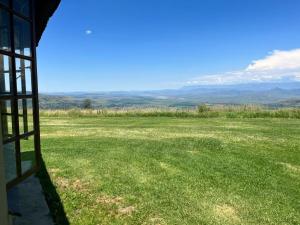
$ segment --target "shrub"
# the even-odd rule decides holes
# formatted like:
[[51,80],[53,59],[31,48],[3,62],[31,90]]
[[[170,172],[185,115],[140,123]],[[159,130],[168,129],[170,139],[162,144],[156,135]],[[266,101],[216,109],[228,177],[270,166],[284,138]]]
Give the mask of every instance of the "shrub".
[[83,100],[82,108],[85,109],[91,109],[92,107],[92,101],[90,99],[87,99]]
[[201,104],[203,105],[199,105],[197,108],[198,113],[201,113],[199,114],[204,113],[210,111],[210,108],[205,104]]

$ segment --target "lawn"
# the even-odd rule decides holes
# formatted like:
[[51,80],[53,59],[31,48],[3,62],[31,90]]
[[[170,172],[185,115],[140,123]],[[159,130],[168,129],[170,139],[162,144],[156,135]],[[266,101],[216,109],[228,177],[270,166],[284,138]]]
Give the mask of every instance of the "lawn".
[[[71,225],[128,224],[182,224],[300,224],[300,119],[267,119],[194,118],[150,117],[103,117],[41,116],[41,131],[43,158],[49,174],[63,205],[67,217]],[[45,187],[48,199],[59,225],[63,224],[61,212],[56,209],[56,197]]]

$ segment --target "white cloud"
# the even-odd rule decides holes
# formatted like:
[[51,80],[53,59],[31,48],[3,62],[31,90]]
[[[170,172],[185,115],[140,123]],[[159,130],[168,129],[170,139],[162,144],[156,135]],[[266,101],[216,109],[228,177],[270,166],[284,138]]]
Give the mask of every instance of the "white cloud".
[[201,84],[231,84],[238,83],[257,82],[285,80],[295,80],[300,81],[300,49],[292,49],[294,50],[284,51],[276,50],[272,52],[267,56],[263,59],[255,60],[244,69],[239,71],[233,71],[224,73],[208,75],[201,76],[193,79],[186,83],[190,85]]
[[254,61],[248,66],[246,70],[249,71],[266,71],[287,70],[295,70],[293,69],[299,70],[300,68],[300,49],[293,49],[295,50],[286,51],[274,50],[270,55],[263,59]]
[[85,31],[86,35],[89,35],[93,33],[93,31],[91,30],[87,30]]

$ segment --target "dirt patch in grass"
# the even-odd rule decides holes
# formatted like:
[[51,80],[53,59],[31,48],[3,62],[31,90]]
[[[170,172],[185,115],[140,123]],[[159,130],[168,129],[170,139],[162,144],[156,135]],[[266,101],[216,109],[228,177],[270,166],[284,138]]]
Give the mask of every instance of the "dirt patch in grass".
[[300,166],[289,164],[291,163],[286,163],[280,162],[282,163],[278,163],[283,166],[284,166],[284,168],[291,172],[296,173],[300,173]]
[[106,196],[103,196],[96,198],[96,203],[104,206],[110,208],[111,211],[110,214],[116,216],[116,217],[123,216],[131,216],[132,214],[136,209],[134,206],[125,206],[123,197],[116,196],[118,197],[104,195]]
[[72,180],[62,177],[55,177],[55,182],[58,187],[62,189],[72,189],[78,191],[85,191],[89,189],[88,183],[81,181],[80,179]]
[[121,197],[114,197],[106,196],[102,196],[97,198],[96,199],[96,203],[100,204],[115,205],[121,205],[123,202],[123,198]]
[[227,220],[233,222],[239,222],[240,220],[237,210],[233,207],[229,205],[225,204],[221,205],[218,205],[214,207],[214,213],[218,218]]
[[118,213],[121,215],[125,215],[129,216],[133,214],[132,213],[135,211],[135,207],[133,206],[129,206],[127,207],[123,207],[118,209]]
[[160,217],[153,217],[149,219],[149,222],[145,223],[142,224],[145,225],[147,224],[148,225],[164,225],[166,224],[164,220]]

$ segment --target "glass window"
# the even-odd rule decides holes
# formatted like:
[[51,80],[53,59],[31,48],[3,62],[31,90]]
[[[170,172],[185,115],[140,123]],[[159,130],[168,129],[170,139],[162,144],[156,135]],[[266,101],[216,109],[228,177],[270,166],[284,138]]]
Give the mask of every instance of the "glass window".
[[6,140],[9,138],[13,137],[15,133],[13,127],[13,122],[12,118],[13,118],[11,105],[11,100],[0,100],[1,119],[1,122],[3,139]]
[[32,99],[21,99],[19,100],[18,101],[19,119],[19,129],[20,135],[27,133],[34,130],[33,125],[33,120],[32,103]]
[[30,23],[27,21],[20,18],[16,16],[14,16],[14,23],[15,35],[14,39],[15,47],[15,53],[22,55],[29,56],[31,56],[31,34]]
[[25,16],[29,17],[30,13],[30,4],[29,0],[14,0],[13,2],[14,10],[19,13]]
[[11,50],[10,39],[10,29],[9,16],[8,12],[0,8],[0,49],[5,50]]
[[17,92],[20,94],[31,94],[32,92],[31,73],[31,62],[27,60],[16,58],[16,69],[17,87]]
[[7,56],[0,54],[0,95],[4,95],[11,94],[12,86],[12,81],[11,64],[11,58],[8,56]]
[[30,136],[26,138],[20,140],[21,159],[21,164],[22,172],[23,174],[35,167],[36,163],[35,154],[34,140],[34,136]]
[[5,5],[8,5],[9,1],[10,0],[0,0],[0,4],[1,3]]
[[29,19],[31,15],[31,4],[34,0],[0,0],[0,48],[1,52],[0,57],[0,118],[3,146],[5,173],[6,180],[9,188],[17,182],[19,182],[25,173],[32,172],[36,167],[38,159],[36,152],[39,151],[39,146],[35,146],[35,139],[39,140],[39,134],[34,132],[33,106],[32,89],[36,87],[36,82],[32,82],[32,69],[35,65],[33,55],[32,47],[35,48],[33,41],[32,24],[32,20]]
[[6,181],[9,182],[17,178],[16,159],[15,143],[13,141],[12,143],[8,143],[3,145],[4,156],[5,172]]

